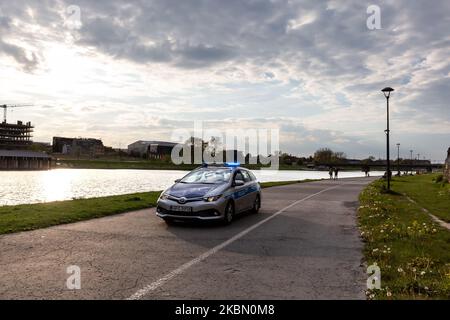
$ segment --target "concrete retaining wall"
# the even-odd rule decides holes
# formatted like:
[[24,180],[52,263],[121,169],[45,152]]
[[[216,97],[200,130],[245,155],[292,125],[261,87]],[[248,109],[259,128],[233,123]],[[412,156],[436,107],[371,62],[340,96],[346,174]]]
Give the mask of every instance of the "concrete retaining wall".
[[0,170],[47,170],[51,169],[51,158],[35,158],[13,157],[0,157]]

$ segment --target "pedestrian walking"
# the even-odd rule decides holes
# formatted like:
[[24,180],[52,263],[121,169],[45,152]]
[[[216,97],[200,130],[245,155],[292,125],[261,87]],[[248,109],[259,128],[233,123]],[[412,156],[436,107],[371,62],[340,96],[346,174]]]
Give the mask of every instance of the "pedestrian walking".
[[334,179],[337,180],[338,179],[338,175],[339,169],[338,168],[334,168]]
[[333,167],[329,167],[329,176],[330,180],[333,179],[333,170],[334,172]]

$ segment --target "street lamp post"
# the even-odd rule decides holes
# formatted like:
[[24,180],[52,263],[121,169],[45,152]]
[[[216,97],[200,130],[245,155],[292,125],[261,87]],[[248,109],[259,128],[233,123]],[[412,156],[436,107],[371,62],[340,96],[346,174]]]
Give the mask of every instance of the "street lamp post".
[[386,174],[387,178],[387,190],[390,190],[390,158],[389,154],[390,150],[389,145],[389,136],[390,132],[389,125],[389,100],[391,92],[395,90],[391,87],[387,87],[381,90],[386,98],[387,104],[387,127],[385,133],[386,131],[386,152],[387,170]]
[[400,162],[399,153],[400,143],[395,144],[397,145],[397,167],[398,173],[397,173],[399,177],[401,175],[400,170]]
[[413,150],[410,150],[410,164],[411,168],[410,166],[411,172],[411,176],[413,172]]

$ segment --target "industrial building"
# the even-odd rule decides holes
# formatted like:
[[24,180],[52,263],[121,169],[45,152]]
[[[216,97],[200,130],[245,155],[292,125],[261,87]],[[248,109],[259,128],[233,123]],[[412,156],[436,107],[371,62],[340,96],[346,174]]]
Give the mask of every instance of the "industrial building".
[[47,170],[51,168],[51,157],[45,153],[41,152],[37,152],[26,150],[33,144],[32,139],[33,127],[30,122],[25,123],[19,121],[15,124],[11,124],[4,121],[0,125],[0,170]]
[[52,149],[53,153],[57,153],[74,156],[81,157],[79,156],[95,157],[100,156],[105,154],[105,148],[102,141],[98,139],[88,138],[75,138],[57,137],[53,137],[53,145]]
[[17,124],[10,124],[3,121],[0,125],[0,149],[24,149],[28,147],[32,144],[32,137],[33,127],[30,122],[23,124],[23,121],[18,121]]
[[140,140],[128,145],[128,153],[132,156],[145,158],[150,159],[161,159],[166,156],[170,156],[173,148],[178,144],[176,143],[161,141],[146,141]]

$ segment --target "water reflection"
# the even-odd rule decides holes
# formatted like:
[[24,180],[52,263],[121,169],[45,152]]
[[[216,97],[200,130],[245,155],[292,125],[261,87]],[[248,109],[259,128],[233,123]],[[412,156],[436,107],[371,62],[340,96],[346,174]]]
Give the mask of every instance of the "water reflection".
[[51,171],[47,171],[43,172],[39,179],[38,183],[41,185],[42,191],[44,198],[42,201],[46,202],[55,201],[68,198],[66,197],[71,194],[71,188],[72,184],[75,180],[79,174],[75,171],[67,170],[55,170]]
[[[58,169],[50,171],[0,171],[0,205],[8,205],[54,201],[59,200],[67,200],[75,198],[85,198],[158,190],[162,190],[170,186],[174,181],[187,173],[186,171],[172,170],[107,170],[85,169]],[[328,172],[314,171],[292,171],[253,171],[260,181],[275,181],[313,179],[328,178]],[[363,172],[355,171],[339,173],[340,177],[352,177],[363,176]],[[372,172],[371,175],[382,175],[382,172]]]

